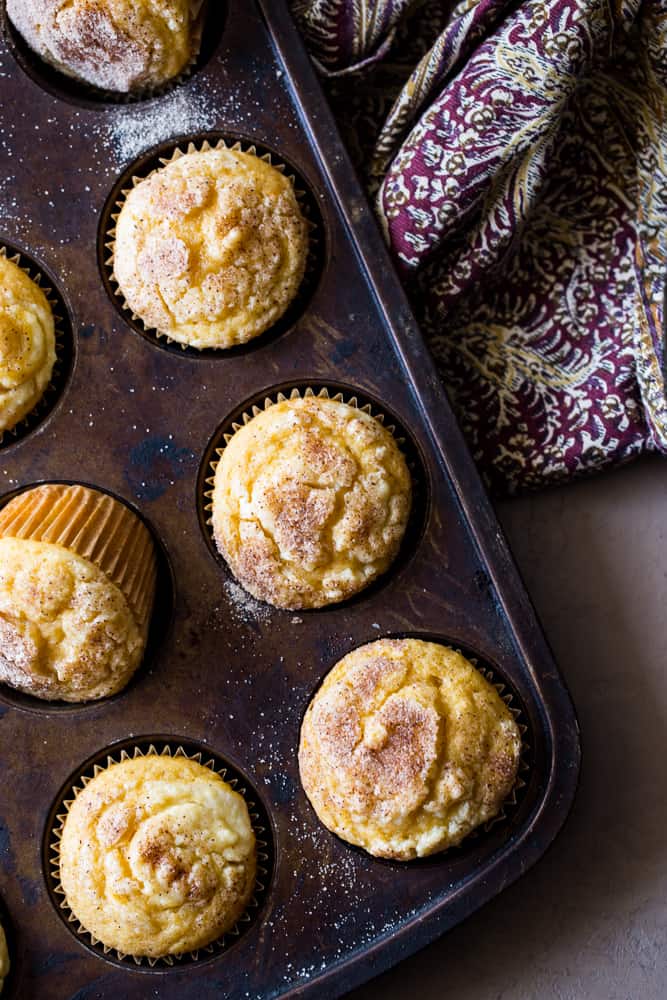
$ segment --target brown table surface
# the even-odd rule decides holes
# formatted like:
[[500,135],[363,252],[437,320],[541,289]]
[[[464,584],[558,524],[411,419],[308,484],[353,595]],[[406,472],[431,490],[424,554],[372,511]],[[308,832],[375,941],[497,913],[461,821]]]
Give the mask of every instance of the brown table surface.
[[569,822],[547,856],[515,885],[441,940],[352,995],[353,1000],[395,1000],[414,995],[417,1000],[655,1000],[667,997],[667,724],[667,463],[652,456],[622,469],[569,486],[498,504],[499,514],[558,661],[568,681],[580,718],[584,757],[579,793]]

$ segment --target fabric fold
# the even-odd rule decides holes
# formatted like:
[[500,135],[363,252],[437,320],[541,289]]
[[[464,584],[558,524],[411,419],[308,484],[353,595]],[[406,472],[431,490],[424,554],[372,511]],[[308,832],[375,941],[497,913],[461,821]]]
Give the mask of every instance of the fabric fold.
[[492,0],[414,4],[388,0],[315,2],[298,3],[300,22],[316,45],[338,71],[389,46],[387,58],[328,84],[334,107],[377,206],[378,216],[476,460],[489,485],[500,494],[545,485],[631,458],[645,450],[667,450],[667,413],[663,364],[667,202],[667,0],[550,0],[539,2]]

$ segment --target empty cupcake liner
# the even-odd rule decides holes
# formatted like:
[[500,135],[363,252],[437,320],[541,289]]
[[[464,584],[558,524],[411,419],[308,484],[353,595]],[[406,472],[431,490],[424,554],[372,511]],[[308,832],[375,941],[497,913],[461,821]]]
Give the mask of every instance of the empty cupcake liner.
[[[181,968],[185,965],[207,961],[225,952],[253,923],[268,893],[273,871],[273,849],[270,822],[263,807],[242,776],[230,765],[208,749],[198,749],[196,745],[156,738],[123,741],[125,745],[102,752],[90,761],[69,781],[58,796],[45,832],[44,850],[47,885],[54,905],[71,932],[99,956],[122,966],[158,971]],[[124,953],[105,945],[91,934],[78,920],[69,907],[60,879],[60,843],[67,815],[76,797],[94,777],[111,766],[123,761],[149,756],[183,757],[201,764],[217,774],[246,800],[256,841],[257,853],[257,871],[254,894],[246,910],[232,929],[210,944],[196,951],[155,958]]]
[[[416,449],[406,432],[395,419],[389,416],[374,402],[363,400],[363,393],[349,395],[337,387],[319,384],[307,385],[292,386],[265,394],[259,403],[251,403],[238,416],[223,423],[214,436],[206,452],[200,473],[198,489],[199,497],[200,519],[209,547],[216,558],[224,559],[217,547],[212,532],[212,502],[215,474],[221,458],[232,437],[255,417],[279,403],[294,399],[315,397],[344,403],[373,417],[392,435],[407,463],[412,485],[412,504],[401,548],[403,551],[408,537],[415,539],[423,526],[425,510],[425,474]],[[400,551],[386,572],[390,572],[400,563]]]
[[86,486],[51,483],[37,486],[20,493],[0,510],[0,537],[12,537],[61,545],[96,565],[123,593],[141,630],[147,634],[155,593],[157,569],[155,547],[149,531],[137,515],[114,497]]
[[67,309],[61,296],[50,281],[33,261],[24,254],[0,243],[0,256],[5,257],[20,268],[44,293],[52,311],[54,322],[55,346],[56,359],[50,380],[41,398],[32,410],[10,430],[0,431],[0,450],[14,443],[33,431],[51,411],[65,387],[72,367],[73,357],[73,338]]
[[191,56],[187,64],[176,76],[157,85],[141,88],[127,92],[108,90],[85,81],[43,58],[40,54],[32,49],[7,17],[14,45],[18,49],[23,63],[27,63],[32,71],[32,75],[43,79],[48,90],[56,88],[73,97],[79,96],[103,104],[130,105],[164,96],[189,80],[199,67],[207,19],[209,15],[217,14],[215,4],[208,0],[191,0],[191,8],[193,19]]
[[[157,158],[157,163],[145,172],[135,173],[130,172],[113,202],[102,238],[104,242],[103,268],[107,286],[117,307],[126,320],[130,320],[135,329],[153,342],[190,355],[224,357],[231,352],[256,346],[287,320],[292,322],[305,306],[318,274],[321,256],[322,227],[315,200],[309,193],[305,182],[297,176],[296,172],[273,153],[254,143],[222,137],[211,137],[177,142]],[[114,269],[116,223],[125,202],[132,189],[163,167],[189,153],[216,150],[226,149],[256,156],[285,175],[292,185],[298,203],[309,230],[309,249],[304,276],[296,296],[270,328],[242,344],[226,348],[218,347],[199,348],[174,340],[167,334],[153,327],[147,326],[142,319],[127,303],[116,279]]]

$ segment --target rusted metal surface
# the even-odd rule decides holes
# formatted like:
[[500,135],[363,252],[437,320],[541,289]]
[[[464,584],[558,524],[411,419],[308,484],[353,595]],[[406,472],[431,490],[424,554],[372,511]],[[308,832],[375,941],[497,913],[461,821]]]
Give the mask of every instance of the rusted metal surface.
[[[5,33],[2,46],[0,239],[21,250],[55,279],[69,311],[76,342],[73,372],[58,401],[38,427],[18,441],[0,446],[1,495],[43,480],[78,480],[102,487],[136,505],[161,541],[173,571],[173,602],[166,560],[153,656],[124,693],[105,702],[81,707],[48,706],[0,689],[0,891],[11,921],[14,968],[8,994],[22,1000],[188,998],[336,997],[432,939],[499,892],[542,855],[566,818],[580,765],[578,733],[572,706],[533,613],[300,42],[282,2],[233,0],[226,9],[213,5],[213,47],[189,81],[159,98],[126,105],[105,103],[39,70]],[[113,965],[79,942],[54,909],[42,863],[45,826],[60,789],[87,759],[119,740],[156,734],[200,743],[231,763],[252,786],[271,819],[275,851],[274,877],[258,918],[230,949],[209,962],[153,971]],[[313,691],[337,659],[356,646],[390,633],[439,637],[474,653],[513,689],[530,729],[531,767],[526,789],[506,821],[447,853],[416,864],[383,863],[347,846],[320,827],[299,786],[295,755],[300,721]],[[213,437],[231,416],[278,386],[334,385],[384,406],[407,431],[424,472],[421,520],[407,551],[383,581],[350,603],[315,612],[281,612],[246,599],[209,547],[200,507],[200,473]],[[296,170],[320,210],[322,243],[316,285],[291,322],[244,350],[215,356],[162,349],[131,327],[111,301],[103,264],[104,212],[117,182],[135,161],[163,144],[207,134],[258,142]]]

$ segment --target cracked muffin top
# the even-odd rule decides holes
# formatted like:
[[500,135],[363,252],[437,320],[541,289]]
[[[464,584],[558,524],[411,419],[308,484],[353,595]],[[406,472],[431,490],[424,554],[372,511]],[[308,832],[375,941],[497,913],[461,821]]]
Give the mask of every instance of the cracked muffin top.
[[254,891],[256,870],[256,843],[245,799],[212,770],[188,758],[151,755],[114,764],[96,775],[75,798],[66,818],[60,844],[60,877],[68,905],[83,927],[103,944],[129,955],[159,957],[192,951],[204,947],[232,928],[246,909]]
[[146,327],[185,345],[197,348],[227,348],[246,342],[264,332],[282,316],[296,295],[304,275],[308,252],[308,227],[300,209],[291,181],[263,158],[237,150],[222,148],[187,152],[137,183],[127,196],[115,225],[114,274],[126,304]]
[[0,254],[0,433],[11,430],[32,411],[43,395],[50,381],[56,357],[54,320],[51,308],[42,289],[16,264]]
[[124,686],[141,662],[144,646],[142,635],[122,593],[96,566],[59,546],[17,539],[0,538],[0,680],[21,691],[48,700],[84,701],[109,696]]
[[81,485],[45,484],[21,493],[0,510],[0,681],[28,694],[47,700],[86,701],[113,695],[126,685],[143,659],[155,590],[156,558],[153,540],[143,522],[129,509],[110,496]]
[[495,689],[462,654],[440,644],[413,639],[376,641],[350,652],[330,672],[308,708],[301,730],[299,762],[302,785],[321,822],[343,839],[381,857],[405,860],[425,856],[459,843],[471,830],[497,815],[514,784],[519,766],[521,735],[512,713]]
[[7,0],[7,12],[14,26],[34,51],[47,62],[67,75],[108,91],[124,93],[158,87],[175,77],[185,69],[196,54],[199,42],[197,15],[203,3],[190,0]]
[[347,599],[368,585],[389,567],[400,547],[411,507],[411,480],[406,461],[391,433],[374,417],[343,402],[314,395],[278,402],[254,417],[232,436],[216,468],[212,501],[212,523],[216,544],[236,577],[252,595],[278,607],[293,609],[318,607]]

